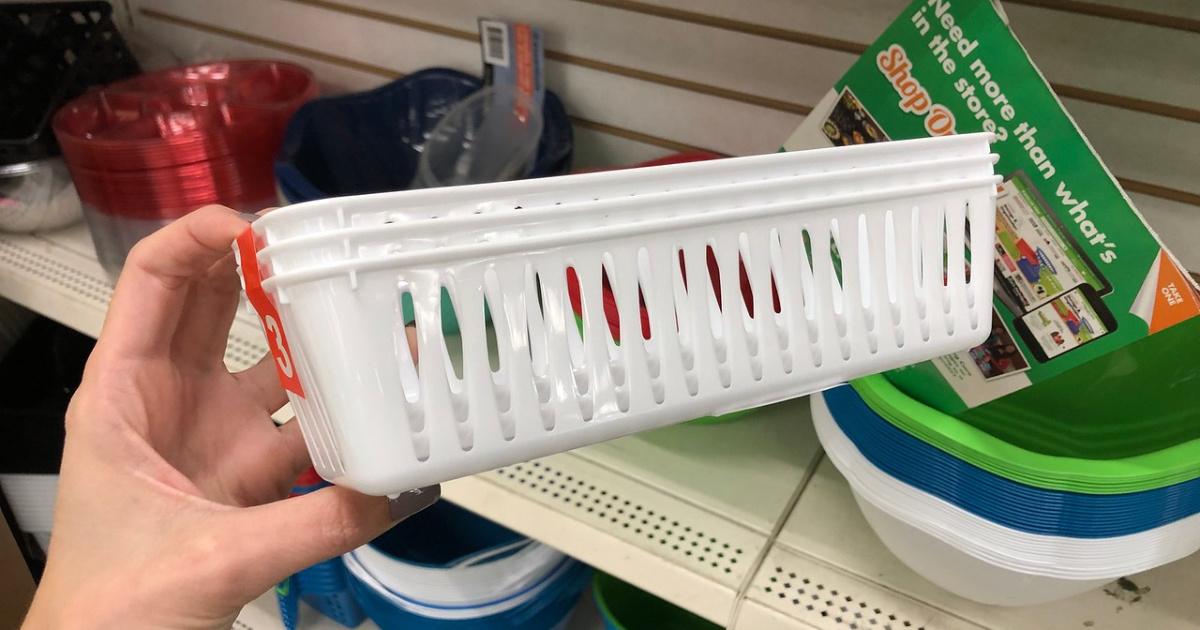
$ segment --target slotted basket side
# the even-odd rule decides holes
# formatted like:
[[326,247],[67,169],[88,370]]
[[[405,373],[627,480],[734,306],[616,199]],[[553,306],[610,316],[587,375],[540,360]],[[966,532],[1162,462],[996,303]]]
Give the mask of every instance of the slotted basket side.
[[[971,347],[985,336],[992,288],[990,272],[968,277],[964,256],[969,232],[972,251],[989,252],[994,225],[994,189],[977,186],[930,195],[904,196],[863,204],[749,218],[729,226],[696,226],[634,238],[612,239],[427,268],[369,270],[278,288],[278,298],[299,371],[310,398],[293,400],[312,451],[323,453],[322,475],[366,492],[388,494],[478,472],[653,427],[800,396],[843,381]],[[441,334],[441,290],[449,292],[461,331],[461,346]],[[409,355],[401,306],[407,293],[415,306],[419,362]],[[617,302],[620,335],[613,339],[604,310],[605,277]],[[578,278],[583,316],[578,326],[568,296],[568,269]],[[643,335],[639,310],[643,301],[650,317],[649,335]],[[738,268],[745,265],[750,293],[742,297]],[[717,278],[709,278],[708,256],[716,258]],[[485,320],[485,304],[496,332],[490,336]]]

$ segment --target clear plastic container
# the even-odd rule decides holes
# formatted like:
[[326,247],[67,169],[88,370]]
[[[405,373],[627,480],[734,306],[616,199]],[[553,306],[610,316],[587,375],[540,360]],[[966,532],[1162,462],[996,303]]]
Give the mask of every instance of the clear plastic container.
[[532,165],[543,128],[543,118],[541,110],[531,97],[523,92],[494,86],[483,89],[461,102],[446,114],[428,136],[419,161],[415,186],[425,188],[509,181],[525,175]]
[[84,217],[91,232],[98,259],[111,281],[115,283],[122,269],[128,253],[138,241],[170,223],[174,219],[144,219],[115,216],[101,211],[94,207],[84,204],[83,209]]
[[58,229],[79,221],[82,217],[80,200],[65,163],[60,157],[45,160],[0,166],[0,230],[21,233]]
[[[105,212],[93,205],[84,203],[83,208],[83,216],[89,228],[99,261],[111,281],[115,283],[120,274],[130,250],[141,240],[180,217],[197,209],[203,205],[181,209],[164,209],[161,217],[137,217],[121,216]],[[274,198],[266,198],[250,203],[226,203],[238,211],[255,212],[276,205]]]

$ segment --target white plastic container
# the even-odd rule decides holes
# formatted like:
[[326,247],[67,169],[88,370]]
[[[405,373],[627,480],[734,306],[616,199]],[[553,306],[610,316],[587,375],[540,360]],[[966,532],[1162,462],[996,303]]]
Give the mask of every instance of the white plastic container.
[[[706,163],[665,167],[657,185],[642,172],[608,173],[561,178],[541,191],[537,207],[515,204],[505,196],[524,182],[329,200],[289,206],[258,221],[239,243],[239,262],[252,302],[260,313],[318,472],[329,481],[374,494],[392,494],[684,420],[736,411],[803,395],[845,380],[972,347],[988,334],[992,274],[965,275],[968,219],[972,251],[991,252],[996,184],[986,136],[943,139],[946,150],[971,163],[966,171],[943,154],[925,161],[941,139],[819,151],[799,162],[822,163],[828,178],[792,176],[788,187],[713,183],[716,172]],[[461,333],[461,345],[441,334],[442,290],[450,295]],[[401,305],[410,298],[415,309],[420,367],[409,354]],[[389,217],[388,205],[404,210],[411,224],[365,228],[347,217]],[[790,154],[723,160],[725,168],[749,180],[743,160],[765,169]],[[882,184],[864,176],[855,187],[841,168],[888,167],[894,176]],[[604,279],[617,300],[621,344],[610,335],[604,309]],[[577,328],[568,293],[568,272],[579,278],[582,330]],[[639,187],[655,194],[650,205],[628,198],[634,211],[608,200]],[[745,266],[752,308],[742,306],[739,270]],[[651,321],[649,339],[641,333],[639,304],[644,302]],[[917,185],[905,184],[895,174],[901,164],[912,170]],[[340,209],[332,226],[313,207]],[[430,201],[431,208],[417,221],[416,197]],[[549,215],[558,195],[564,216]],[[489,337],[484,308],[497,332]],[[454,204],[455,189],[471,205]],[[709,259],[720,272],[709,282]],[[288,245],[284,233],[306,246]],[[702,201],[691,189],[705,187]]]
[[1100,587],[1123,575],[1119,572],[1105,578],[1073,579],[1041,576],[999,567],[966,553],[941,539],[886,512],[854,492],[855,499],[867,521],[886,547],[911,569],[934,584],[956,595],[984,604],[1006,606],[1028,606],[1065,599]]
[[541,544],[526,540],[498,552],[515,552],[503,559],[487,562],[494,552],[464,561],[453,567],[423,567],[398,561],[368,545],[342,556],[346,566],[354,576],[403,609],[422,616],[443,619],[472,619],[501,613],[526,603],[536,597],[553,582],[553,577],[572,568],[565,555]]
[[0,231],[21,233],[55,230],[77,222],[82,218],[81,203],[67,167],[61,158],[52,158],[38,161],[0,166]]
[[987,520],[893,478],[865,458],[836,424],[820,394],[812,396],[812,413],[815,428],[829,458],[849,482],[857,502],[870,526],[894,555],[920,575],[952,593],[981,603],[1014,606],[1030,605],[1063,599],[1098,587],[1122,576],[1144,571],[1178,560],[1200,549],[1200,514],[1150,531],[1120,537],[1088,539],[1038,535],[1011,529]]
[[169,224],[174,219],[163,219],[124,217],[112,215],[85,204],[83,208],[84,216],[93,240],[99,262],[111,281],[115,284],[120,274],[128,254],[137,242]]

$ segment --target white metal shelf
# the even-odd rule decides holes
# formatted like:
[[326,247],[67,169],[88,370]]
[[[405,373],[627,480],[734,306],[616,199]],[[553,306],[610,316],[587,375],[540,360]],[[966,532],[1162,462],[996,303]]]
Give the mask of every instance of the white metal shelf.
[[[981,606],[950,596],[909,571],[882,546],[858,511],[843,479],[820,454],[805,400],[773,406],[737,423],[706,425],[679,425],[447,483],[444,497],[714,621],[752,630],[915,630],[1096,628],[1173,630],[1200,627],[1200,599],[1193,594],[1200,581],[1200,555],[1129,579],[1147,590],[1136,603],[1128,592],[1099,590],[1062,602],[1020,610]],[[84,227],[78,226],[60,232],[34,236],[0,236],[0,295],[92,336],[99,333],[111,292]],[[246,313],[235,322],[226,359],[233,369],[248,367],[266,352],[257,323]],[[266,597],[247,609],[244,624],[257,630],[272,619],[273,603]]]

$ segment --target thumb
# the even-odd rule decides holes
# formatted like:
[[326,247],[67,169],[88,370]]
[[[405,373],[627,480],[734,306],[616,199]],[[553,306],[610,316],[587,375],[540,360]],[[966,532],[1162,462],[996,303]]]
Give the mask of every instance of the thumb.
[[239,515],[247,520],[231,530],[243,533],[236,544],[244,551],[239,556],[243,561],[246,592],[261,593],[290,575],[325,560],[344,554],[369,542],[399,522],[433,505],[440,497],[440,485],[405,493],[390,501],[385,497],[369,496],[347,488],[330,486],[311,493],[241,510]]

